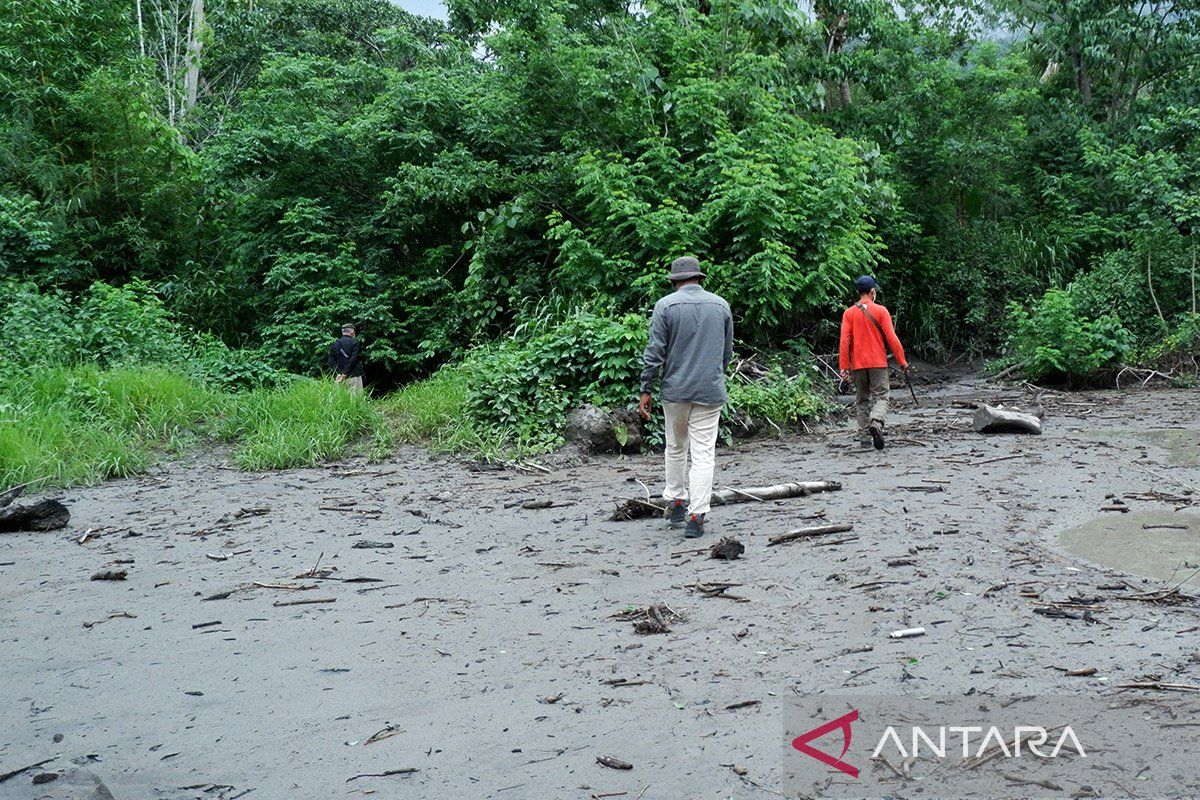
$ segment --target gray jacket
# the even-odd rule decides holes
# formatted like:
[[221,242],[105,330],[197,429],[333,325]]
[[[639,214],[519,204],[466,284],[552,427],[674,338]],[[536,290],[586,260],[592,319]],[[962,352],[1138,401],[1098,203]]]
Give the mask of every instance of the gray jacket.
[[691,403],[714,406],[726,403],[725,372],[732,358],[733,321],[729,304],[722,298],[705,290],[698,284],[688,284],[659,300],[653,312],[641,379],[642,393],[653,393],[654,384],[661,370],[662,382],[660,398],[663,402]]

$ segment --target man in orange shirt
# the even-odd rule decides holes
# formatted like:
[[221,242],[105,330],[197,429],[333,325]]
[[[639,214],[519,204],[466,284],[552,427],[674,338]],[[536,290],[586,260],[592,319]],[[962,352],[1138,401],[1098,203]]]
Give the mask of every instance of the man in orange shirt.
[[907,373],[909,369],[901,344],[896,336],[890,314],[885,307],[875,302],[878,286],[873,277],[864,275],[855,280],[855,286],[860,295],[859,301],[843,312],[840,337],[839,366],[843,380],[852,382],[856,393],[856,417],[860,443],[866,447],[868,434],[876,450],[884,449],[883,426],[888,407],[888,398],[890,385],[886,347],[890,349],[900,367]]

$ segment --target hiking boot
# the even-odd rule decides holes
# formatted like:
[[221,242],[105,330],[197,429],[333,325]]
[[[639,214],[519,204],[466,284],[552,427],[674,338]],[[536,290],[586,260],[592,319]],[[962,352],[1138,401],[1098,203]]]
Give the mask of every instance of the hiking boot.
[[868,427],[868,431],[871,437],[875,450],[884,450],[885,444],[882,432],[882,426],[880,422],[876,421],[872,421]]
[[671,500],[665,510],[664,516],[671,527],[678,527],[684,524],[686,520],[686,501],[682,500]]
[[705,519],[704,515],[690,515],[688,518],[684,535],[687,538],[698,538],[704,535],[704,529]]

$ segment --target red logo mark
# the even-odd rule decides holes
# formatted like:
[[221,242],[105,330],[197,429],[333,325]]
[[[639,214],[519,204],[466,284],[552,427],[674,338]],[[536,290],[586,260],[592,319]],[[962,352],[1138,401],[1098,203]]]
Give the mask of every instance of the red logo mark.
[[[848,750],[851,742],[851,722],[858,720],[860,712],[856,709],[844,715],[809,731],[796,738],[792,742],[793,748],[823,763],[855,778],[859,777],[859,770],[841,760]],[[843,733],[843,745],[841,753],[835,758],[826,753],[812,747],[808,743],[838,729]]]

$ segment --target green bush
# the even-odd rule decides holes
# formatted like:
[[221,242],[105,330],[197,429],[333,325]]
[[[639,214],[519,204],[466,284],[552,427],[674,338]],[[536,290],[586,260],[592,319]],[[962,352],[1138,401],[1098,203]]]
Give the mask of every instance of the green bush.
[[333,382],[298,379],[285,387],[230,394],[213,388],[181,371],[165,367],[121,367],[103,370],[94,365],[41,367],[7,380],[0,388],[0,488],[33,481],[62,486],[94,483],[112,477],[124,477],[144,471],[163,451],[179,452],[203,440],[223,439],[235,443],[234,460],[246,469],[269,469],[310,465],[342,455],[363,440],[374,458],[388,453],[393,439],[382,415],[363,394],[355,395]]
[[647,318],[637,314],[611,318],[588,311],[578,311],[559,322],[544,322],[512,339],[472,352],[461,367],[466,378],[465,413],[485,429],[507,432],[518,449],[534,451],[551,449],[560,444],[566,412],[575,406],[587,403],[613,408],[633,403],[648,333]]
[[753,380],[736,373],[728,382],[728,401],[724,413],[725,437],[744,431],[754,432],[764,427],[772,427],[778,431],[821,416],[829,410],[829,402],[814,387],[815,366],[808,366],[788,375],[781,366],[775,365],[768,369],[766,375]]
[[277,385],[287,377],[270,365],[257,350],[233,350],[211,335],[193,333],[177,322],[151,287],[137,280],[119,288],[98,281],[76,299],[61,291],[40,291],[33,283],[0,282],[0,345],[13,369],[22,371],[53,366],[68,366],[85,363],[104,368],[120,366],[167,366],[210,385],[232,390]]
[[1012,362],[1022,365],[1021,370],[1028,379],[1073,382],[1092,380],[1102,371],[1116,366],[1134,346],[1135,338],[1116,315],[1102,314],[1089,319],[1082,314],[1070,292],[1062,289],[1050,289],[1028,309],[1015,304],[1009,306],[1010,356]]

